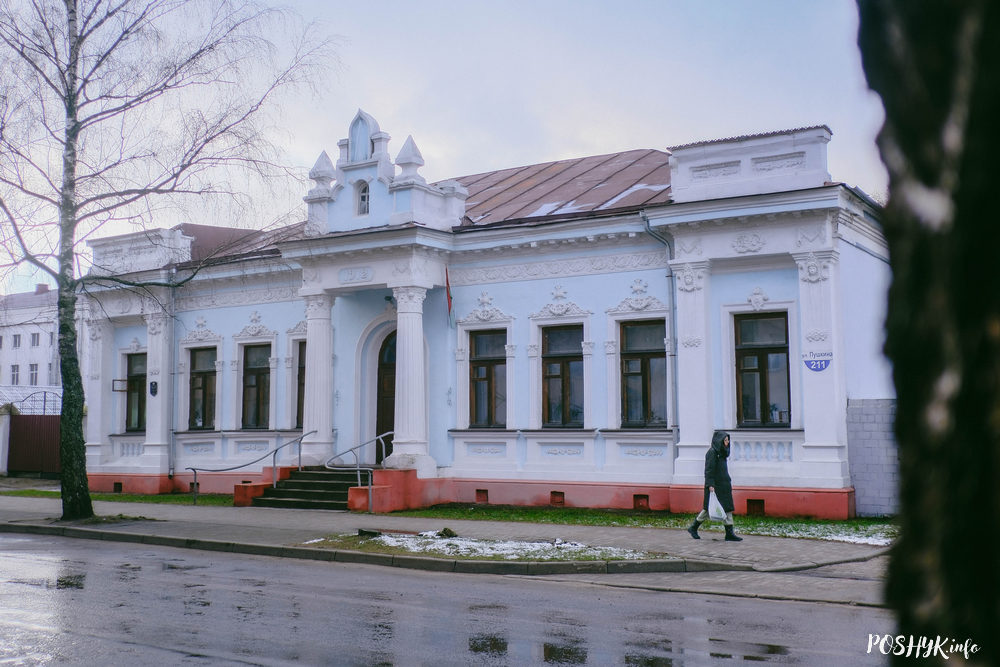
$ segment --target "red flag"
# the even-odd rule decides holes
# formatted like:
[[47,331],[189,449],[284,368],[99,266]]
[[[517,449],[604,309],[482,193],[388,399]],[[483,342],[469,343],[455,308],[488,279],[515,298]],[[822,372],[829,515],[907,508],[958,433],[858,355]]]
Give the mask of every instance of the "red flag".
[[446,282],[446,295],[448,311],[448,316],[449,326],[454,327],[455,323],[453,311],[453,302],[449,278],[448,267],[445,268]]

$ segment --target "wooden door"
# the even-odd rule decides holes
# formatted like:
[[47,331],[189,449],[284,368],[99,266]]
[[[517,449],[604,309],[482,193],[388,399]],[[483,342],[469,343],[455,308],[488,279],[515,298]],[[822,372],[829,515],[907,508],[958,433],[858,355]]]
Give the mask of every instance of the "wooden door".
[[[392,431],[394,427],[396,352],[396,332],[392,332],[385,340],[380,349],[377,376],[377,400],[376,423],[376,435]],[[376,444],[376,463],[381,463],[384,457],[392,453],[392,435],[384,439],[386,446],[384,453]]]

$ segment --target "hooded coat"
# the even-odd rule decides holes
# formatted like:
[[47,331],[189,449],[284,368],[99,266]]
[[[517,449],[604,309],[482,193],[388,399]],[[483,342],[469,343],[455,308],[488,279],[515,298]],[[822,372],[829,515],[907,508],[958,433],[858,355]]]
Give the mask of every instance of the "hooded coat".
[[734,505],[731,478],[728,471],[727,461],[730,451],[725,445],[724,441],[728,434],[722,431],[716,431],[713,436],[711,446],[707,452],[705,457],[703,510],[708,510],[710,492],[709,487],[714,487],[717,498],[726,512],[734,512]]

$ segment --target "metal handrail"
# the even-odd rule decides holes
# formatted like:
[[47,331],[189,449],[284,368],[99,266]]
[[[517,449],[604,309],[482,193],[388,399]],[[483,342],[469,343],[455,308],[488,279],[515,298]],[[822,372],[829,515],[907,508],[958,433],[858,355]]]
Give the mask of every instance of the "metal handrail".
[[[333,461],[349,453],[353,454],[355,459],[355,466],[357,474],[357,485],[362,487],[361,480],[361,471],[367,472],[368,504],[368,512],[372,513],[372,496],[373,474],[374,469],[369,467],[361,468],[360,461],[357,450],[375,442],[381,446],[382,455],[384,460],[386,445],[383,438],[394,435],[394,431],[388,431],[376,436],[369,440],[356,446],[332,456],[324,463],[324,467],[328,469],[334,469],[337,467],[332,464]],[[376,458],[378,458],[378,452],[376,452]]]
[[197,504],[199,488],[198,481],[198,471],[209,472],[225,472],[240,469],[261,461],[268,456],[272,456],[272,486],[276,488],[277,482],[277,474],[276,457],[278,451],[291,444],[298,443],[298,470],[302,471],[302,449],[301,445],[304,438],[317,432],[313,430],[285,443],[278,446],[254,460],[235,466],[219,469],[213,469],[190,467],[185,468],[194,472],[193,491],[192,490],[193,499],[193,504]]

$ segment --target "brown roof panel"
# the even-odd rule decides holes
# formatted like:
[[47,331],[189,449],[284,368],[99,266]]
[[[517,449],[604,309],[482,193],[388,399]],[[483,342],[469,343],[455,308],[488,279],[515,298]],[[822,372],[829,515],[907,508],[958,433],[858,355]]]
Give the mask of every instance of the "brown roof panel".
[[625,152],[566,160],[457,178],[470,191],[465,213],[474,226],[551,216],[612,210],[643,205],[649,202],[669,202],[669,154],[651,149],[642,149]]

